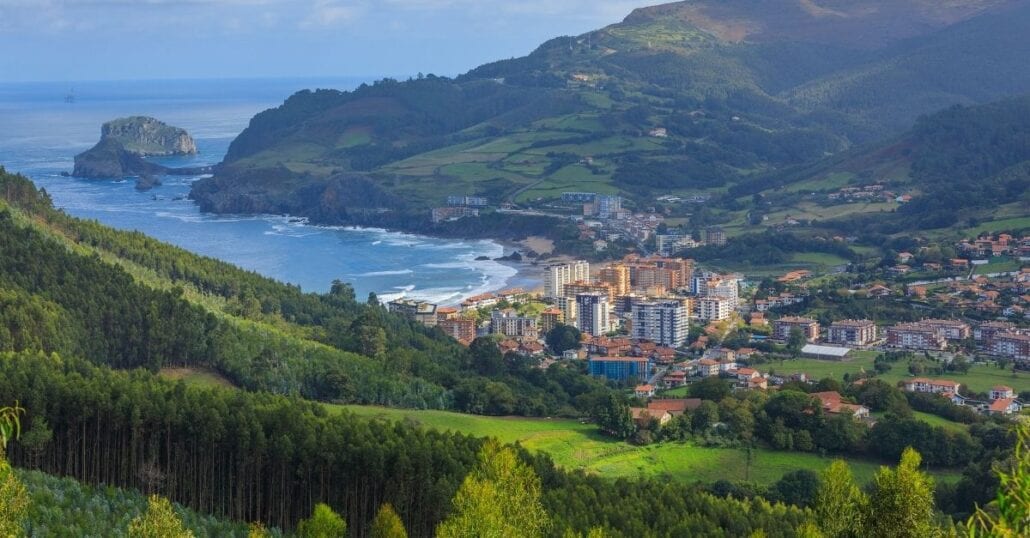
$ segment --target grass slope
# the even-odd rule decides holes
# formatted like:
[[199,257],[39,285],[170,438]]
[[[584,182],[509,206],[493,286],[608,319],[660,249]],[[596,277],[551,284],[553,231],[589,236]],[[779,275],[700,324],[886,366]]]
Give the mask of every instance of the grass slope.
[[[440,411],[416,411],[363,406],[332,406],[338,411],[343,409],[365,417],[418,423],[424,427],[460,432],[479,437],[494,437],[505,442],[517,442],[529,450],[542,451],[550,455],[556,464],[568,469],[578,469],[609,477],[665,477],[682,481],[748,480],[765,485],[775,482],[786,473],[801,469],[820,471],[830,463],[831,459],[812,454],[758,449],[752,450],[750,470],[746,464],[748,454],[741,449],[699,447],[683,443],[670,443],[641,447],[612,440],[598,433],[594,425],[572,420],[472,416]],[[848,461],[860,481],[868,482],[881,463],[853,458]],[[955,472],[934,473],[943,480],[958,479]]]

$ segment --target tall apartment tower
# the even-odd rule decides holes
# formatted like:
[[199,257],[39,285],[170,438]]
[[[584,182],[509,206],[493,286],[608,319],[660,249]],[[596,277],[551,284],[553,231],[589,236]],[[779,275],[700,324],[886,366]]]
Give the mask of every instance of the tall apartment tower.
[[631,289],[630,280],[630,270],[627,265],[620,263],[613,263],[603,268],[598,277],[598,281],[612,285],[614,296],[622,296],[628,294]]
[[652,341],[660,345],[675,348],[683,346],[687,342],[689,327],[689,311],[687,307],[682,301],[674,300],[640,302],[633,305],[631,317],[633,338]]
[[552,299],[564,295],[564,285],[574,282],[581,281],[588,281],[590,278],[590,267],[588,262],[580,260],[565,264],[554,264],[547,267],[544,276],[544,296]]
[[576,296],[577,314],[577,323],[579,330],[594,336],[603,335],[609,332],[610,324],[610,305],[608,295],[600,292],[592,292],[590,293],[583,293]]

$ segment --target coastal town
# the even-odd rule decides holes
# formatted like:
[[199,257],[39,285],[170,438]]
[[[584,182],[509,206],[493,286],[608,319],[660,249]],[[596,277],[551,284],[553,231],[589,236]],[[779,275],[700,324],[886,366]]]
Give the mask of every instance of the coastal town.
[[[1016,379],[1030,378],[1030,326],[1023,314],[1030,301],[1030,266],[994,274],[976,274],[982,257],[1003,256],[1025,261],[1030,253],[1030,239],[1000,234],[963,241],[954,246],[963,257],[937,264],[905,251],[867,280],[835,292],[872,305],[899,305],[911,312],[928,312],[913,319],[853,319],[840,313],[812,307],[829,286],[826,279],[807,270],[791,270],[775,278],[749,279],[742,274],[711,271],[686,258],[658,254],[651,256],[630,255],[601,265],[574,259],[543,266],[543,288],[538,290],[512,289],[470,297],[457,306],[442,306],[405,298],[388,303],[389,310],[439,330],[468,346],[477,338],[493,338],[502,352],[531,359],[542,369],[559,362],[577,362],[590,374],[623,388],[643,405],[632,409],[635,417],[667,421],[666,411],[700,403],[698,399],[682,398],[693,384],[708,378],[722,378],[736,391],[774,391],[787,383],[815,384],[820,380],[794,364],[850,364],[858,357],[875,357],[874,367],[845,375],[844,380],[858,385],[892,368],[884,357],[904,357],[909,363],[909,374],[893,384],[903,391],[931,394],[984,415],[1017,416],[1030,405],[1030,392],[999,383],[974,390],[960,380],[972,368],[1007,370]],[[869,408],[843,400],[839,391],[814,392],[828,413],[850,412],[860,420],[872,421]],[[680,237],[670,239],[675,246],[664,252],[690,252]],[[569,200],[598,200],[582,193],[570,193]],[[714,235],[708,241],[726,240]]]

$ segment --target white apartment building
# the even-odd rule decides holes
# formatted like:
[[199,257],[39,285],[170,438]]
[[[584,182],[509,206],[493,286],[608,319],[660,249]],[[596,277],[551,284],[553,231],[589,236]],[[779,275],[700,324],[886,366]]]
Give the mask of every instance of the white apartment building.
[[734,311],[734,306],[730,300],[717,297],[704,297],[697,299],[699,319],[705,321],[719,321],[727,319],[731,316]]
[[677,348],[685,345],[688,338],[689,326],[689,311],[683,302],[674,300],[639,302],[633,305],[631,314],[633,338],[651,341],[663,346]]
[[590,280],[590,267],[588,262],[581,260],[565,264],[554,264],[549,266],[545,269],[544,280],[544,296],[548,298],[557,298],[562,296],[564,285],[575,282]]
[[577,294],[576,296],[577,318],[577,325],[580,331],[596,336],[607,334],[611,328],[610,317],[610,305],[607,294],[599,292]]

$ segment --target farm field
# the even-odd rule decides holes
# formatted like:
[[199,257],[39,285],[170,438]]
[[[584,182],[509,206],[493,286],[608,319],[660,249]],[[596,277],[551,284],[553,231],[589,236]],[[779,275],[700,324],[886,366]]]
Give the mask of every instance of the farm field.
[[[472,416],[450,412],[407,410],[360,406],[332,406],[336,409],[344,409],[362,416],[396,420],[413,420],[426,427],[466,433],[480,437],[491,436],[505,442],[518,442],[527,449],[546,452],[558,465],[570,469],[577,469],[612,477],[666,477],[683,481],[749,480],[764,485],[772,484],[786,473],[800,469],[820,471],[830,463],[831,459],[812,454],[756,449],[752,451],[750,468],[746,465],[747,455],[743,449],[698,447],[682,443],[670,443],[641,447],[608,439],[597,432],[595,426],[575,420]],[[851,459],[849,463],[859,481],[868,482],[881,463],[872,461]],[[934,474],[941,480],[954,480],[959,477],[955,471]]]
[[[853,358],[845,361],[832,361],[813,359],[792,359],[767,363],[757,366],[763,372],[771,370],[778,374],[787,374],[804,372],[816,379],[828,377],[842,379],[845,373],[853,374],[862,371],[872,371],[874,358],[878,353],[870,351],[856,351],[851,354]],[[974,391],[985,392],[995,385],[1008,385],[1018,392],[1030,390],[1030,373],[1024,372],[1014,374],[1010,371],[987,365],[974,365],[967,374],[949,373],[939,376],[924,376],[946,378],[966,385]],[[900,361],[893,365],[892,370],[878,377],[892,384],[913,376],[907,372],[907,361]]]

